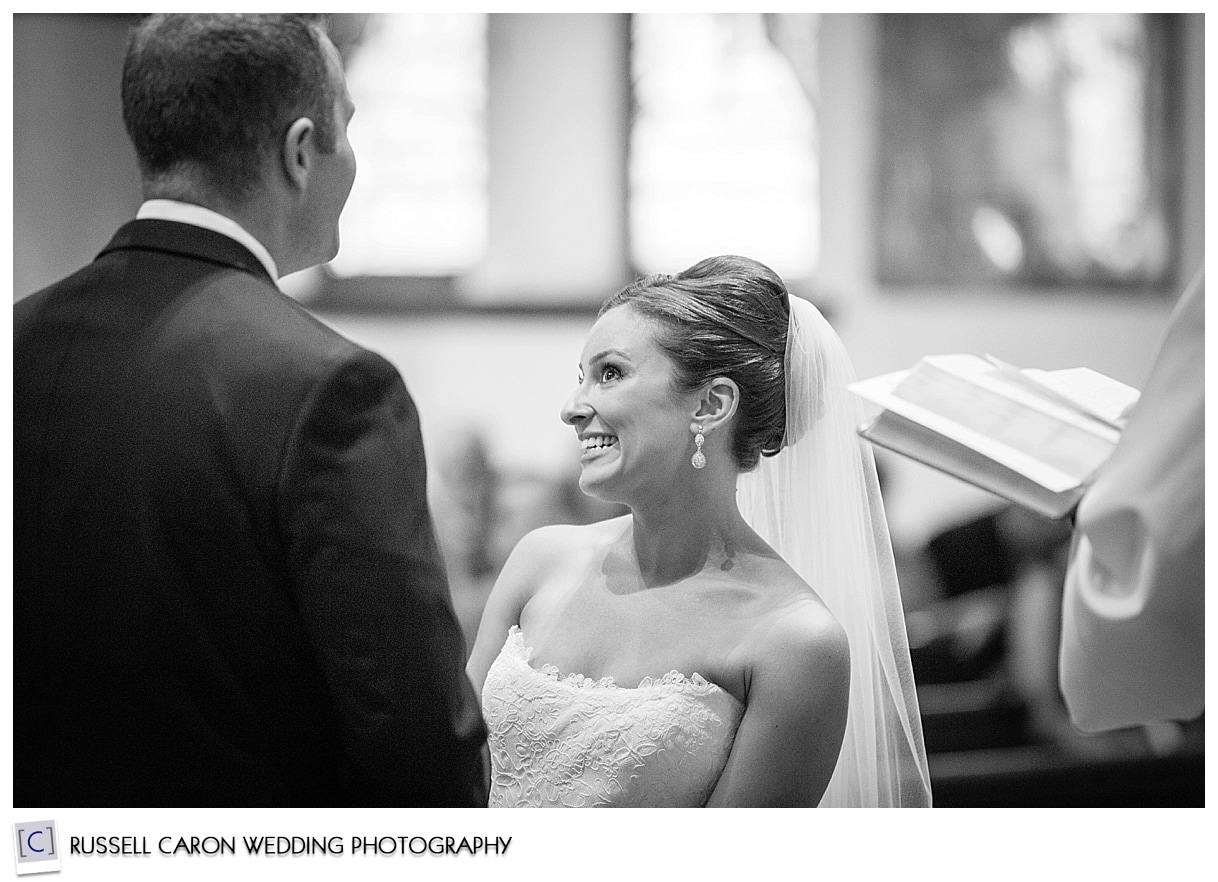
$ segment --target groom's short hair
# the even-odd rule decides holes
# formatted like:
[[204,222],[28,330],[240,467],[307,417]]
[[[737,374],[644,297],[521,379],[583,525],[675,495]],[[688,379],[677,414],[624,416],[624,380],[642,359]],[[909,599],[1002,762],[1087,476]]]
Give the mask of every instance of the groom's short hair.
[[255,189],[265,157],[279,148],[290,123],[303,116],[313,120],[322,150],[335,150],[337,132],[334,119],[335,92],[322,45],[324,21],[316,16],[231,14],[154,14],[143,20],[130,35],[122,75],[122,116],[146,182],[181,174],[199,176],[218,193],[241,202]]

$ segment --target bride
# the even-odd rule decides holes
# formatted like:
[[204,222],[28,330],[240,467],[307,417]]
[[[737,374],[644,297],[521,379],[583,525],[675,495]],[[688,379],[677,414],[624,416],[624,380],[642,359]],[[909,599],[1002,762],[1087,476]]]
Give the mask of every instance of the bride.
[[467,667],[481,693],[492,762],[491,806],[929,806],[929,778],[895,572],[871,453],[855,436],[859,414],[845,387],[851,378],[848,358],[834,332],[811,304],[789,296],[779,276],[747,257],[724,256],[704,260],[681,273],[640,278],[606,301],[583,349],[578,386],[561,413],[582,441],[580,488],[586,493],[629,506],[630,515],[586,526],[550,526],[529,533],[514,549],[490,595]]

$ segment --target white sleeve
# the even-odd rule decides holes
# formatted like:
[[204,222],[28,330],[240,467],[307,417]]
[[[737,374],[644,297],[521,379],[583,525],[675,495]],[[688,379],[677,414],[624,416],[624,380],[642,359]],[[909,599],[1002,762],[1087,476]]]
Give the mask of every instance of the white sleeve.
[[1060,660],[1060,686],[1073,723],[1085,731],[1097,731],[1169,719],[1192,719],[1204,712],[1204,283],[1200,276],[1180,300],[1141,398],[1111,459],[1103,468],[1079,505],[1073,551],[1065,583]]

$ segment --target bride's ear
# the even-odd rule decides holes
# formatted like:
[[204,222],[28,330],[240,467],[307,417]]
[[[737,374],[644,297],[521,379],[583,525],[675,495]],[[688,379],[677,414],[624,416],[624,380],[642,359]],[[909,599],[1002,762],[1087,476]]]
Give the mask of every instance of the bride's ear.
[[698,407],[692,415],[691,430],[696,430],[700,425],[704,434],[727,424],[735,414],[739,403],[739,389],[735,381],[726,377],[717,377],[705,385],[698,399]]

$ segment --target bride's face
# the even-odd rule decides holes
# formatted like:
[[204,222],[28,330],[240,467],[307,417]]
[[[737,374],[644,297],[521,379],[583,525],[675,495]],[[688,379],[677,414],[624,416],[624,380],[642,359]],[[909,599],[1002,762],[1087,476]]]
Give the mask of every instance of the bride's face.
[[675,365],[656,343],[653,323],[625,304],[603,314],[591,329],[581,355],[579,386],[563,406],[561,418],[575,429],[582,443],[580,487],[586,493],[606,500],[630,504],[646,494],[669,493],[683,466],[688,469],[691,420],[696,408],[697,393],[681,393],[674,387]]

